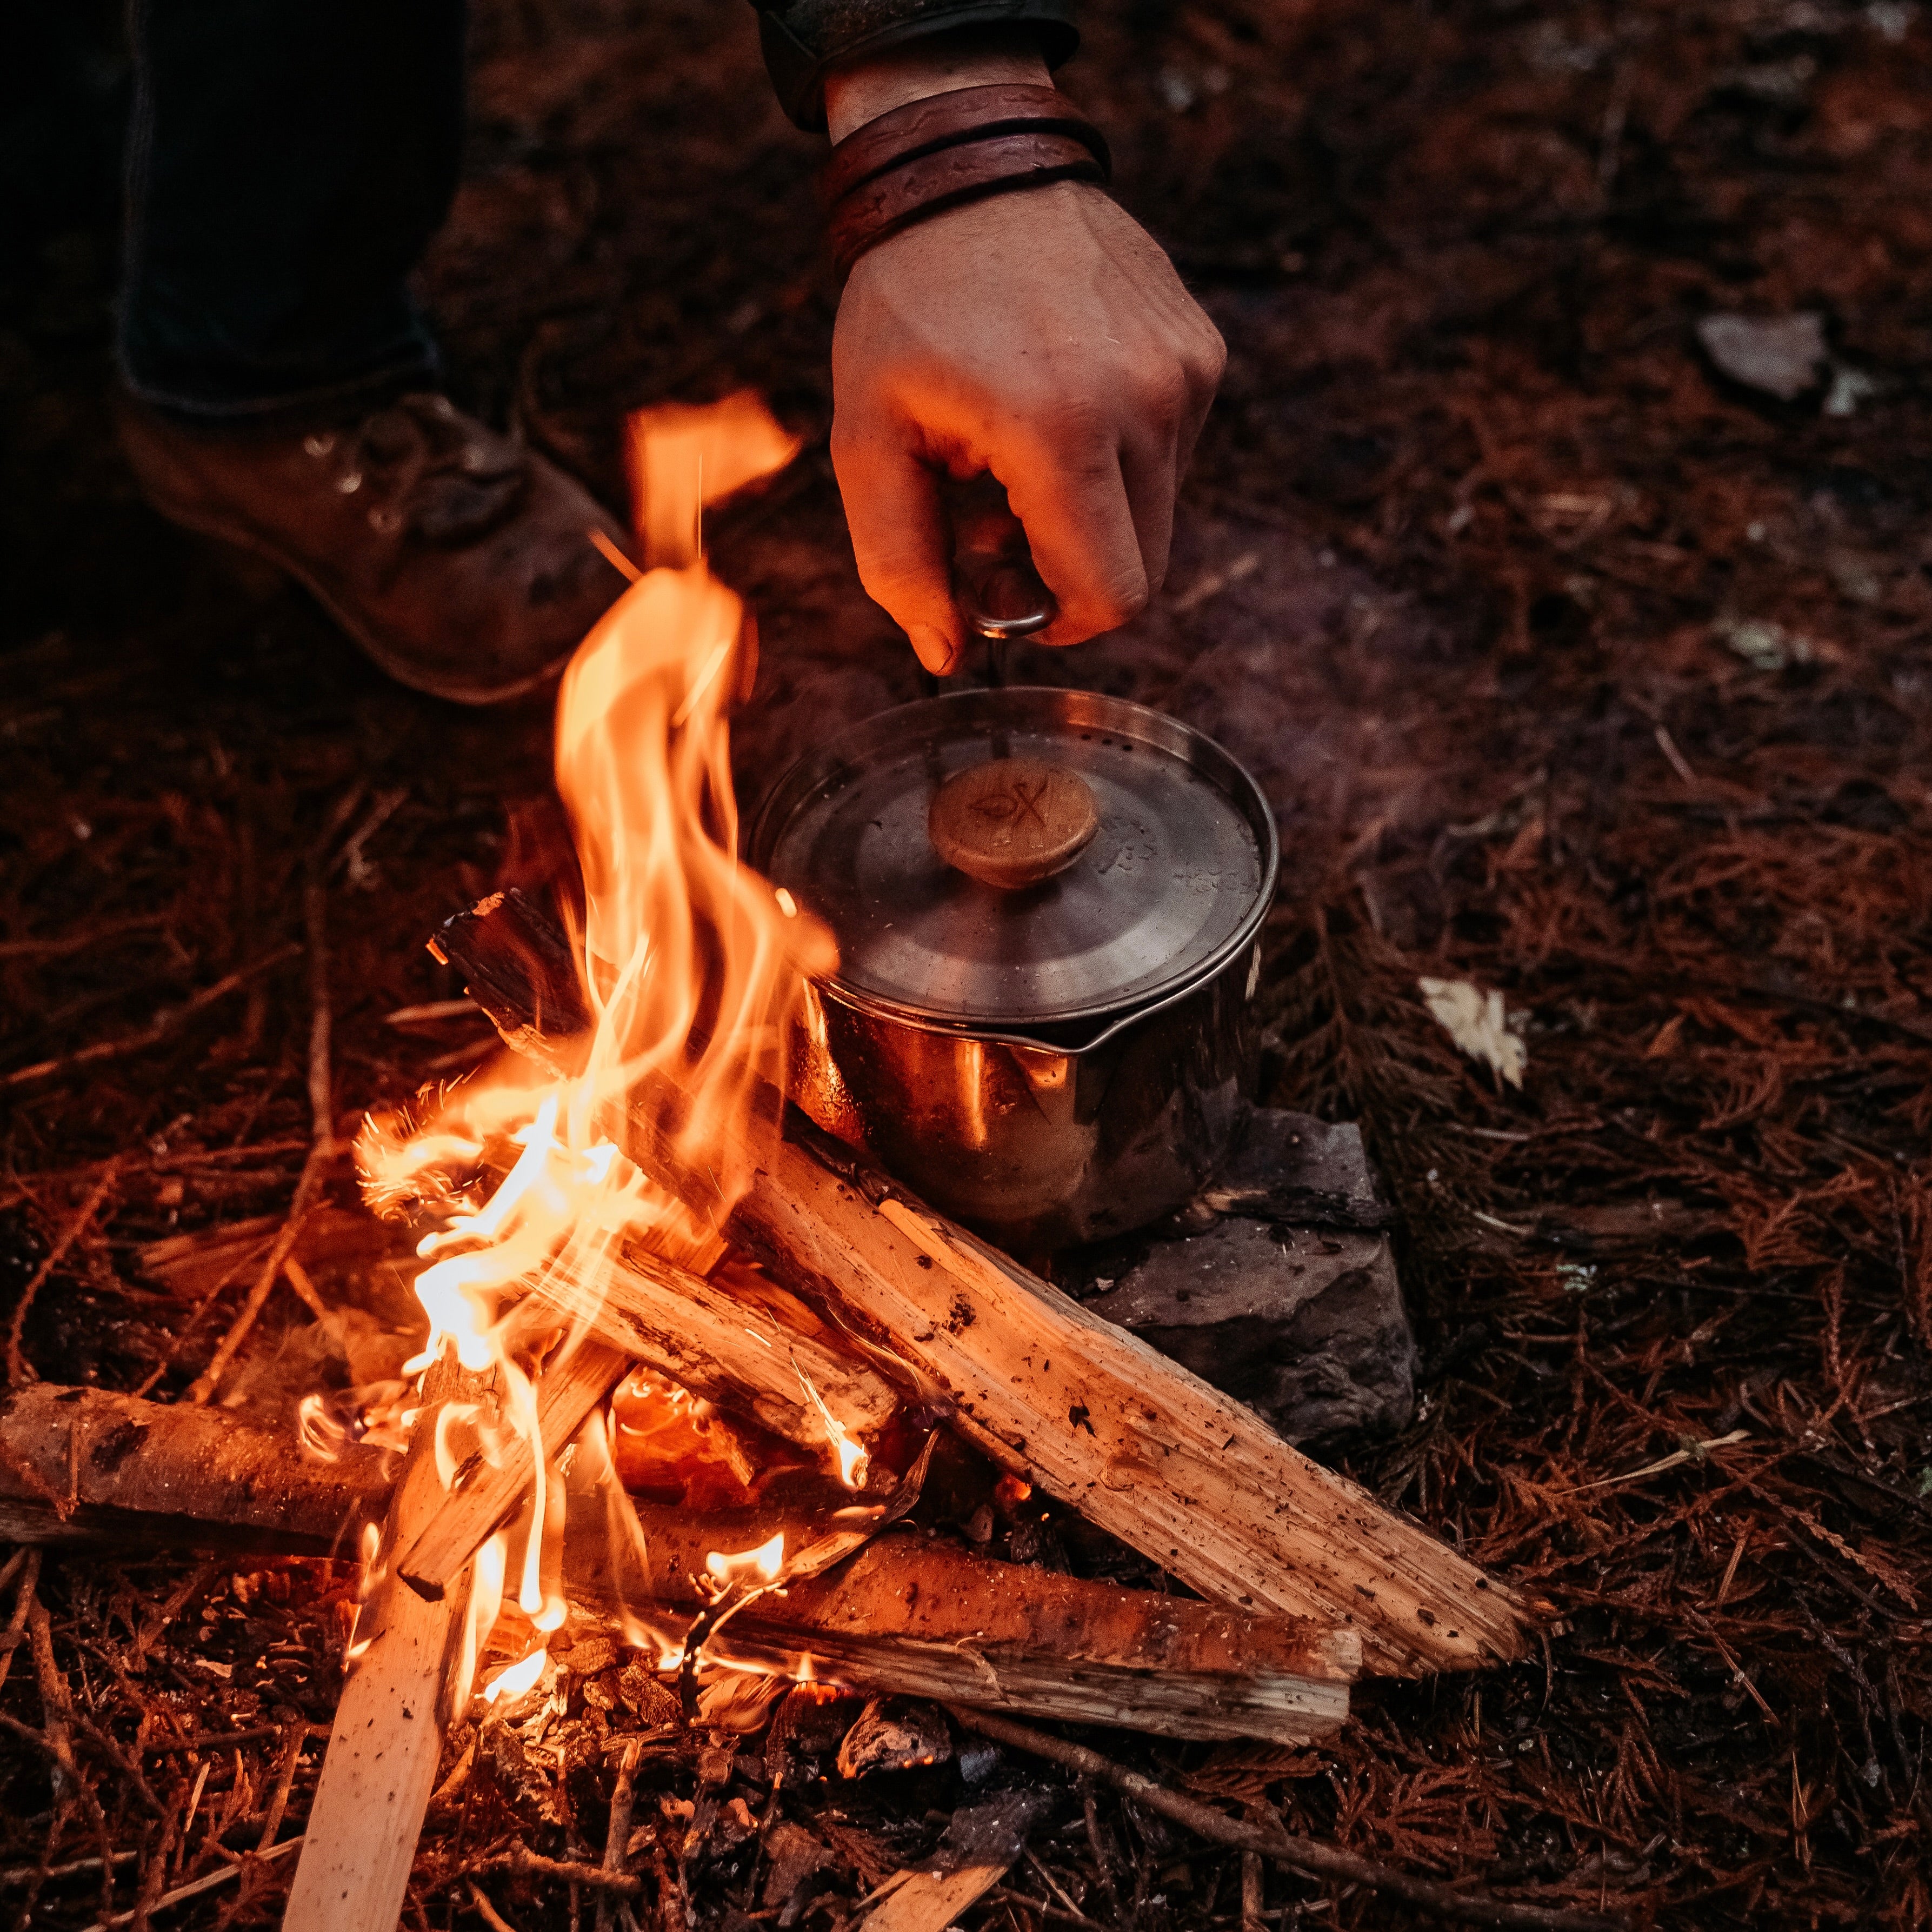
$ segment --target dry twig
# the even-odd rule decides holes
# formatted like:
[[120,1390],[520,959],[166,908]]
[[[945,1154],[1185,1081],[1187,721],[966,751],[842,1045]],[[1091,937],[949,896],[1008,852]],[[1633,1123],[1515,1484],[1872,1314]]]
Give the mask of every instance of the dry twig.
[[141,1052],[165,1042],[195,1016],[294,955],[300,949],[292,944],[280,948],[232,973],[191,997],[181,1006],[159,1013],[149,1025],[131,1034],[96,1043],[71,1053],[16,1069],[0,1077],[0,1090],[10,1090]]
[[16,1387],[27,1379],[37,1378],[37,1372],[23,1356],[22,1344],[26,1318],[40,1289],[93,1220],[117,1180],[121,1163],[118,1157],[107,1162],[93,1190],[58,1236],[22,1290],[10,1321],[7,1348],[7,1370],[9,1384]]
[[949,1706],[950,1714],[961,1728],[1048,1760],[1079,1775],[1098,1778],[1210,1841],[1274,1858],[1314,1877],[1367,1887],[1456,1922],[1517,1929],[1517,1932],[1616,1932],[1624,1922],[1595,1914],[1504,1900],[1413,1876],[1334,1846],[1232,1819],[1212,1807],[1172,1790],[1083,1746],[983,1712]]

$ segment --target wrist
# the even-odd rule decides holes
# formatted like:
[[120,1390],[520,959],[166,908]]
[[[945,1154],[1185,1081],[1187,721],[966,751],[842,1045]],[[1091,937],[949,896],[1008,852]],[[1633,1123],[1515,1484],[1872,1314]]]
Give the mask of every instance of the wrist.
[[1024,27],[957,28],[842,64],[825,74],[824,93],[829,130],[834,142],[883,114],[919,100],[968,87],[1004,83],[1051,85],[1049,70],[1036,36]]

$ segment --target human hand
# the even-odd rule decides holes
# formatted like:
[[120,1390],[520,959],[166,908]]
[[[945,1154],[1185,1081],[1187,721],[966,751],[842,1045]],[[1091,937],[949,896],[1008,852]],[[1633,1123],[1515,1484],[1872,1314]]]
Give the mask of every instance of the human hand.
[[[1126,622],[1161,584],[1167,562],[1174,496],[1226,361],[1219,332],[1185,291],[1160,248],[1102,190],[1083,183],[1064,182],[974,202],[920,222],[876,245],[854,265],[838,312],[833,346],[835,409],[832,451],[865,588],[906,631],[923,665],[942,675],[958,663],[967,638],[950,584],[952,543],[940,483],[989,472],[1003,484],[1059,612],[1039,642],[1070,645]],[[948,86],[1015,76],[1003,71],[948,80]],[[827,86],[835,135],[841,134],[839,96]]]

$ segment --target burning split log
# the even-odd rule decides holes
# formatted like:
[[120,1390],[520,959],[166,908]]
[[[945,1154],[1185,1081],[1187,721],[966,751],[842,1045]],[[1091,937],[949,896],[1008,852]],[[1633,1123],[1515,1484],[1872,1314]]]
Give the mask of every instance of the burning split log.
[[[598,1274],[596,1306],[582,1311],[600,1337],[697,1396],[747,1416],[772,1432],[806,1448],[823,1451],[826,1440],[823,1413],[804,1392],[806,1382],[856,1433],[869,1433],[890,1418],[898,1400],[890,1383],[848,1347],[842,1350],[814,1336],[779,1328],[762,1310],[732,1295],[707,1277],[641,1251],[629,1252]],[[564,1312],[579,1312],[566,1302]]]
[[[513,1510],[532,1479],[536,1457],[529,1442],[520,1436],[511,1445],[510,1453],[492,1464],[475,1454],[457,1472],[454,1483],[430,1502],[406,1541],[398,1544],[396,1568],[401,1579],[420,1596],[430,1601],[440,1600],[454,1585],[476,1550]],[[548,1456],[566,1443],[629,1369],[628,1358],[600,1342],[589,1341],[538,1378],[536,1394],[538,1432]]]
[[[1304,1742],[1334,1733],[1346,1720],[1362,1652],[1357,1634],[1280,1618],[1258,1618],[1196,1601],[1028,1568],[973,1555],[945,1539],[900,1529],[880,1537],[825,1575],[795,1582],[735,1617],[704,1645],[704,1655],[722,1664],[839,1684],[1182,1737]],[[754,1548],[776,1533],[800,1540],[796,1515],[770,1510],[706,1519],[661,1508],[638,1510],[649,1564],[614,1566],[566,1553],[566,1588],[574,1603],[596,1616],[649,1602],[688,1612],[704,1603],[698,1584],[710,1550]]]
[[[634,1363],[640,1361],[726,1411],[745,1413],[776,1435],[818,1452],[828,1446],[824,1410],[806,1396],[809,1386],[857,1432],[868,1432],[888,1420],[897,1404],[895,1392],[878,1372],[812,1336],[786,1330],[689,1270],[640,1252],[604,1268],[580,1311],[566,1302],[556,1312],[584,1316],[598,1339],[584,1342],[538,1378],[539,1429],[546,1454],[554,1455]],[[401,1560],[401,1574],[424,1596],[438,1596],[483,1540],[512,1512],[532,1480],[535,1459],[530,1444],[519,1439],[497,1464],[464,1468],[429,1526]]]
[[[876,1540],[841,1565],[753,1604],[707,1642],[705,1655],[721,1665],[790,1676],[808,1666],[819,1678],[863,1690],[932,1696],[1040,1717],[1126,1726],[1175,1736],[1304,1742],[1333,1732],[1345,1720],[1362,1649],[1357,1633],[1016,1565],[972,1554],[950,1540],[903,1528]],[[154,1404],[97,1390],[35,1385],[0,1408],[0,1509],[8,1536],[34,1544],[98,1539],[119,1546],[304,1554],[354,1548],[358,1529],[389,1513],[395,1460],[369,1444],[348,1444],[328,1463],[302,1459],[288,1438],[217,1411]],[[626,1640],[644,1618],[674,1639],[708,1603],[701,1582],[712,1551],[751,1549],[782,1533],[796,1549],[815,1534],[809,1510],[774,1507],[704,1516],[668,1505],[637,1505],[638,1540],[614,1560],[599,1535],[567,1540],[562,1586],[578,1620]]]
[[[750,1185],[741,1199],[727,1202],[664,1144],[660,1122],[676,1114],[674,1090],[634,1095],[631,1157],[700,1218],[709,1214],[782,1281],[946,1392],[962,1431],[998,1459],[1211,1599],[1359,1629],[1370,1668],[1392,1675],[1466,1668],[1524,1656],[1539,1612],[1425,1532],[1285,1444],[1250,1412],[938,1215],[795,1113],[786,1113],[784,1136],[746,1156]],[[514,894],[497,896],[446,923],[433,949],[464,972],[470,991],[513,1046],[566,1075],[574,1070],[587,1024],[569,948],[542,914]]]

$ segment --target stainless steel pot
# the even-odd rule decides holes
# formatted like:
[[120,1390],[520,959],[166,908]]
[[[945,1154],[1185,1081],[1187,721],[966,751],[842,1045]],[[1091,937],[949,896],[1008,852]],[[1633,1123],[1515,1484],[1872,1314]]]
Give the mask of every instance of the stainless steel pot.
[[[1022,688],[962,692],[918,702],[869,720],[795,765],[766,798],[747,841],[750,861],[829,924],[842,949],[838,974],[811,987],[792,1068],[795,1097],[820,1126],[870,1154],[933,1204],[1010,1248],[1033,1253],[1131,1230],[1184,1203],[1211,1175],[1238,1122],[1252,1047],[1251,1010],[1260,968],[1259,931],[1274,893],[1279,853],[1272,814],[1253,780],[1213,741],[1149,708],[1082,692]],[[1029,880],[1024,861],[1029,838],[1060,870]]]

